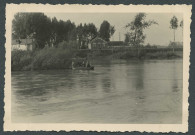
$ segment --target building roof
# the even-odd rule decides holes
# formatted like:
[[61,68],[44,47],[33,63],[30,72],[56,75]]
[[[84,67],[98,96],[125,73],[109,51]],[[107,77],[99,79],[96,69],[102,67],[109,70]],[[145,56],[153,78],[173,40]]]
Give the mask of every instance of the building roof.
[[90,42],[94,42],[99,41],[106,43],[107,43],[105,40],[99,37],[97,37],[93,38]]
[[25,45],[23,44],[28,45],[32,44],[32,39],[14,39],[16,40],[12,40],[12,45],[16,45],[19,44],[20,41],[20,45],[21,44]]
[[112,41],[108,42],[108,45],[113,46],[119,46],[124,45],[126,44],[122,41]]

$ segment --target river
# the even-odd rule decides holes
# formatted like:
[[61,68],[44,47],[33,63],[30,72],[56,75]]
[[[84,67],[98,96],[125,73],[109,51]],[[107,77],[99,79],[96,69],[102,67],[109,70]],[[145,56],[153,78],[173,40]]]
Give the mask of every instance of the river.
[[62,70],[36,71],[22,71],[12,72],[12,89],[11,93],[12,97],[11,108],[12,122],[17,123],[114,123],[145,124],[161,124],[182,123],[182,73],[183,71],[182,66],[183,60],[149,60],[139,61],[133,60],[129,61],[121,60],[102,60],[100,61],[92,61],[95,67],[94,71]]

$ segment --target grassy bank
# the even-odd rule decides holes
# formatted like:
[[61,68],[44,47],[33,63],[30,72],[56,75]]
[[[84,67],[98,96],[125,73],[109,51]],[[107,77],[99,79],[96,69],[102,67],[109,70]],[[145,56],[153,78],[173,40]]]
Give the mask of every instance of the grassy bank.
[[167,51],[163,51],[155,50],[155,49],[151,51],[152,50],[140,50],[138,51],[134,49],[135,50],[113,50],[115,51],[109,50],[93,51],[87,55],[91,57],[94,59],[100,58],[107,59],[148,59],[173,59],[182,58],[183,56],[183,51],[174,51],[174,52],[171,50]]
[[74,55],[74,51],[61,49],[59,48],[44,48],[44,49],[32,52],[26,51],[13,51],[12,54],[12,71],[19,70],[40,70],[57,69],[66,69],[70,68],[72,55]]
[[12,51],[12,55],[11,62],[12,63],[11,67],[12,71],[31,70],[39,70],[60,69],[70,69],[71,67],[72,58],[78,57],[79,58],[84,58],[88,57],[90,59],[97,59],[101,58],[106,59],[169,59],[182,58],[182,51],[174,51],[176,52],[170,51],[152,51],[154,52],[148,51],[140,51],[130,50],[126,51],[116,50],[118,51],[106,50],[95,51],[83,50],[67,49],[61,48],[44,48],[44,49],[33,51],[22,51],[16,50],[18,51]]
[[165,52],[160,52],[156,51],[158,52],[139,52],[139,54],[136,52],[120,52],[113,54],[114,59],[115,58],[124,59],[170,59],[181,58],[183,57],[183,53],[181,52],[171,52],[173,51]]

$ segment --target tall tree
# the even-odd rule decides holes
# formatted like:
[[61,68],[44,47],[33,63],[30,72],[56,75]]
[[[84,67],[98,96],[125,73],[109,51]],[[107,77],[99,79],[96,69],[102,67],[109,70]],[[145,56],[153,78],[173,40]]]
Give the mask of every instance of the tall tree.
[[183,30],[183,19],[180,23],[180,26]]
[[173,29],[174,35],[174,43],[175,41],[175,32],[178,27],[178,20],[176,16],[173,16],[170,21],[170,28]]
[[114,26],[110,26],[110,37],[112,37],[115,32],[115,27]]
[[144,13],[138,13],[135,17],[133,21],[132,21],[126,25],[126,28],[129,28],[129,32],[125,35],[128,36],[129,42],[130,44],[139,46],[140,44],[141,46],[142,42],[143,44],[146,37],[143,32],[144,30],[145,29],[149,27],[153,24],[159,24],[155,21],[151,20],[146,21],[145,18],[146,18],[146,14]]
[[182,39],[183,37],[183,19],[180,23],[180,27],[182,28]]
[[76,35],[74,31],[75,31],[76,27],[74,23],[73,23],[69,20],[65,21],[61,20],[59,20],[57,30],[57,43],[64,41],[68,41],[67,42],[71,40],[76,40]]
[[12,22],[12,35],[15,35],[11,38],[17,39],[22,38],[26,38],[26,33],[25,28],[24,28],[27,17],[25,13],[18,13],[14,15],[14,18]]
[[69,20],[65,21],[61,20],[58,21],[55,17],[51,19],[46,16],[42,13],[17,13],[14,18],[12,25],[12,32],[13,38],[17,38],[15,39],[21,38],[25,38],[30,37],[28,36],[33,34],[31,33],[37,33],[33,35],[36,43],[36,47],[39,48],[43,48],[46,44],[50,46],[50,45],[54,45],[57,46],[59,42],[65,41],[69,42],[71,40],[76,40],[76,27],[74,23],[73,23]]
[[106,41],[110,41],[110,37],[114,34],[115,30],[114,26],[111,26],[109,22],[104,20],[101,25],[100,28],[99,32],[99,36],[105,40]]
[[42,48],[44,47],[46,42],[50,39],[50,30],[51,20],[46,16],[42,13],[17,13],[14,18],[12,22],[12,29],[15,36],[15,38],[26,38],[33,33],[37,33],[34,36],[34,37],[36,44],[36,48]]
[[92,23],[88,23],[90,24],[85,24],[83,25],[81,24],[77,26],[77,35],[79,42],[80,46],[86,43],[87,41],[87,43],[93,38],[96,36],[97,36],[97,30],[96,26]]
[[51,24],[51,28],[52,26],[51,33],[51,38],[50,41],[51,39],[51,44],[54,45],[56,45],[57,41],[58,27],[58,21],[55,16],[53,19],[52,17]]
[[[81,22],[77,27],[76,29],[77,35],[77,39],[79,43],[80,46],[81,46],[83,38],[83,26]],[[79,48],[80,48],[81,47],[79,47]]]
[[96,26],[92,23],[88,23],[90,24],[86,25],[86,28],[83,29],[85,29],[85,33],[88,39],[90,40],[96,36],[97,36],[97,30]]

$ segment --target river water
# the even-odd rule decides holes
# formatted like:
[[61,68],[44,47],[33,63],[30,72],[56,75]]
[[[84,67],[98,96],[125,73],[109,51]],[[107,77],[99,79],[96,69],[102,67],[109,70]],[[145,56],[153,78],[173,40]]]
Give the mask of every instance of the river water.
[[183,60],[147,60],[143,61],[107,60],[103,60],[99,61],[92,61],[95,67],[94,71],[63,70],[59,70],[18,72],[12,72],[12,118],[12,122],[23,123],[123,123],[142,124],[181,123],[182,117],[182,64]]

